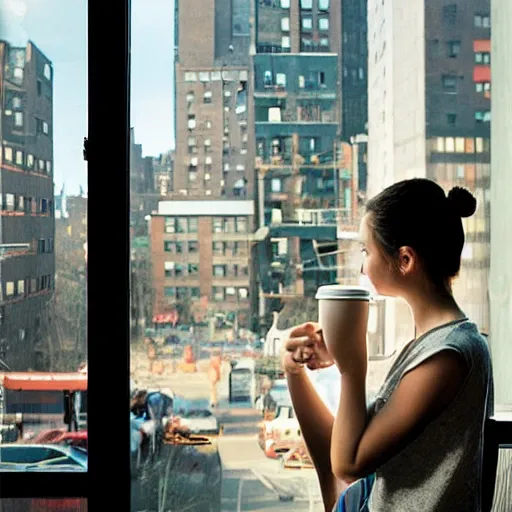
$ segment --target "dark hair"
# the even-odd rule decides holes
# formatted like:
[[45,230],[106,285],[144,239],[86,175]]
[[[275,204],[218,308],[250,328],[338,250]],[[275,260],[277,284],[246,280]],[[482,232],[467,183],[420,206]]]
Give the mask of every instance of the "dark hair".
[[461,218],[473,215],[476,210],[476,199],[468,190],[455,186],[446,196],[444,190],[435,182],[425,179],[412,179],[399,182],[387,188],[368,202],[366,207],[375,239],[386,255],[392,258],[396,257],[401,247],[408,246],[415,250],[422,262],[426,273],[435,286],[449,287],[452,278],[457,276],[460,269],[461,254],[465,239]]

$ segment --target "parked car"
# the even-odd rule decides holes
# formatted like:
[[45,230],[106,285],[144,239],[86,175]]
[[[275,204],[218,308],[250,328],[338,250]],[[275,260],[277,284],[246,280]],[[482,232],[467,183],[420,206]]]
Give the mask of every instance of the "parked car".
[[87,454],[85,450],[75,447],[70,446],[39,444],[9,444],[7,445],[0,445],[0,471],[48,471],[52,470],[59,471],[66,471],[70,468],[79,471],[87,471]]
[[211,411],[205,408],[199,409],[192,408],[188,410],[184,410],[177,413],[180,418],[181,425],[189,429],[193,434],[214,435],[219,435],[220,431],[221,430],[217,419]]
[[259,439],[259,443],[266,456],[270,458],[277,458],[286,453],[298,443],[302,440],[300,426],[296,417],[291,402],[277,406],[276,414],[274,419],[263,421],[260,426]]

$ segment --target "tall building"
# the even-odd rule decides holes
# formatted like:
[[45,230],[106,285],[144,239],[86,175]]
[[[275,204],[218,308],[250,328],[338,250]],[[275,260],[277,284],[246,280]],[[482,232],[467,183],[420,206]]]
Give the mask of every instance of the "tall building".
[[[252,70],[253,74],[256,150],[256,170],[258,174],[258,225],[269,227],[267,239],[259,243],[258,274],[261,290],[260,315],[280,309],[289,300],[305,296],[314,296],[318,286],[353,278],[338,268],[347,266],[343,257],[345,241],[338,241],[338,232],[354,228],[357,204],[357,180],[354,175],[352,138],[361,133],[366,123],[365,95],[366,63],[364,42],[365,14],[358,2],[337,2],[326,0],[266,0],[254,2],[254,17]],[[342,8],[348,18],[343,21]]]
[[0,192],[2,200],[2,214],[0,220],[0,359],[13,369],[24,370],[43,366],[43,348],[47,341],[45,328],[49,311],[48,305],[53,294],[55,269],[54,240],[55,226],[54,211],[53,158],[53,70],[51,61],[31,42],[23,46],[11,46],[7,41],[0,41],[0,138],[2,145],[0,156]]
[[479,204],[476,216],[464,220],[466,237],[461,274],[455,285],[455,293],[466,313],[474,319],[484,332],[489,328],[487,286],[489,263],[489,249],[490,127],[490,0],[445,1],[399,0],[384,3],[379,0],[368,0],[369,166],[369,197],[394,182],[413,177],[425,177],[435,180],[447,190],[455,185],[465,186],[475,193]]
[[253,123],[251,117],[249,69],[250,13],[248,2],[243,0],[182,0],[175,3],[175,102],[176,106],[175,129],[175,154],[171,188],[166,201],[161,202],[151,222],[151,246],[153,266],[153,285],[156,296],[154,312],[157,319],[188,302],[196,319],[218,313],[237,312],[236,318],[240,326],[251,326],[255,298],[249,266],[250,245],[254,224]]

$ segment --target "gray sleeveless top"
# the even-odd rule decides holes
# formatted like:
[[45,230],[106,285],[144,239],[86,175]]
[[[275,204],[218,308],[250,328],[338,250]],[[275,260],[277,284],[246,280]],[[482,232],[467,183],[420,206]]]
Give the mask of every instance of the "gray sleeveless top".
[[380,411],[404,375],[435,354],[445,350],[454,350],[462,356],[468,365],[469,373],[461,390],[450,406],[426,427],[424,431],[410,444],[376,471],[376,478],[369,502],[369,511],[374,512],[479,512],[481,508],[481,475],[483,444],[483,430],[485,419],[493,414],[494,400],[491,360],[487,343],[473,323],[459,320],[436,328],[406,346],[395,361],[383,385],[369,409],[370,418]]

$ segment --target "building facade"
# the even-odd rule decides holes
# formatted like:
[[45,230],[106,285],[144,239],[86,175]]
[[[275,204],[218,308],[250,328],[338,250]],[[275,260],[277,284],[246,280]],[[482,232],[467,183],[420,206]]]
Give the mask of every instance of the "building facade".
[[432,178],[447,190],[456,185],[468,187],[478,198],[478,209],[474,217],[464,220],[466,237],[461,274],[455,283],[455,293],[466,313],[486,332],[489,327],[487,288],[489,261],[490,199],[490,2],[486,0],[455,1],[448,3],[438,0],[428,3],[423,0],[385,2],[368,0],[369,160],[368,196],[372,196],[396,181],[416,177]]
[[0,274],[1,286],[0,309],[0,359],[13,369],[22,370],[39,368],[43,366],[42,346],[46,345],[48,306],[53,295],[55,270],[54,238],[55,234],[53,168],[53,69],[51,61],[31,42],[21,47],[13,47],[8,42],[0,41],[0,139],[3,143],[0,158],[0,192],[2,200],[2,214],[0,218]]
[[182,0],[175,3],[175,148],[172,178],[166,200],[161,202],[151,221],[151,240],[155,316],[170,313],[188,303],[194,319],[199,320],[212,315],[238,312],[236,319],[240,326],[251,327],[255,297],[249,265],[250,244],[254,227],[254,142],[249,69],[250,13],[249,3],[238,0]]

